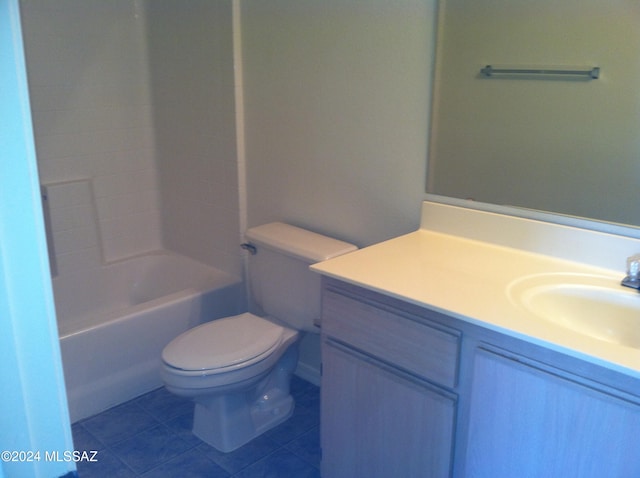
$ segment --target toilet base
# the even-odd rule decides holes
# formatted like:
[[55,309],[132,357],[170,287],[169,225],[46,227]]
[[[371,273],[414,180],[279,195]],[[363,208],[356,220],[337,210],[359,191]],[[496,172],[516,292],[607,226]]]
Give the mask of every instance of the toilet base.
[[222,398],[231,398],[231,400],[220,400],[220,403],[212,404],[214,409],[196,403],[194,417],[193,434],[206,443],[223,452],[230,452],[235,450],[270,429],[280,424],[290,418],[294,409],[294,399],[289,395],[272,404],[267,408],[262,409],[258,406],[249,407],[245,402],[244,407],[238,405],[234,397],[219,397]]
[[193,397],[196,402],[193,425],[193,435],[222,452],[230,452],[247,443],[261,434],[285,421],[293,414],[295,403],[289,388],[291,377],[298,360],[298,348],[296,342],[288,348],[268,375],[252,386],[231,392],[219,394]]

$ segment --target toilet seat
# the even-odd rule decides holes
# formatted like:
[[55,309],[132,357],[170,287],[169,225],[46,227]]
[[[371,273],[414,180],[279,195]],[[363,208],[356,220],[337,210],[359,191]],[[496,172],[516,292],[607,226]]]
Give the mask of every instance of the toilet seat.
[[162,354],[162,361],[177,373],[189,375],[194,374],[217,374],[248,366],[262,360],[270,355],[283,341],[284,328],[248,312],[238,315],[212,321],[191,329],[176,338],[165,347]]

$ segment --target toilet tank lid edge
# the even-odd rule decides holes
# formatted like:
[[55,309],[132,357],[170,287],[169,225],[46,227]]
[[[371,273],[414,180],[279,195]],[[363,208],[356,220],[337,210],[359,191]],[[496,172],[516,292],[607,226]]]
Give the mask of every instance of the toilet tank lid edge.
[[281,222],[274,222],[250,228],[246,231],[246,238],[255,245],[261,246],[313,263],[327,260],[340,255],[357,250],[357,246],[346,242]]

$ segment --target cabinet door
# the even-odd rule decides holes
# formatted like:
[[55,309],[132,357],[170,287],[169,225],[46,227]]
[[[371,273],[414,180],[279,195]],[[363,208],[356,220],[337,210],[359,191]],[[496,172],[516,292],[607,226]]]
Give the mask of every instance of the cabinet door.
[[322,450],[322,477],[327,478],[376,478],[403,477],[436,478],[450,476],[453,431],[455,410],[455,397],[344,347],[330,342],[323,342],[323,355],[321,440]]
[[488,350],[479,350],[475,358],[464,477],[501,478],[565,478],[569,477],[586,478],[640,478],[640,447],[638,440],[640,432],[640,406],[631,399],[598,390],[597,385],[581,383],[569,376],[563,376]]

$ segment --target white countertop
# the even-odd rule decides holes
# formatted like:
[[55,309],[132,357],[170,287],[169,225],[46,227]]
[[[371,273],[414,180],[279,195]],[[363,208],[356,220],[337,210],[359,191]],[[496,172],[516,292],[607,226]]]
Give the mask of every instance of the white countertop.
[[617,271],[526,250],[424,229],[311,266],[316,272],[446,314],[459,319],[536,343],[621,372],[640,378],[640,350],[593,338],[538,318],[516,301],[509,298],[509,285],[528,275],[562,273],[591,274],[608,278],[617,285],[622,278],[625,271]]

